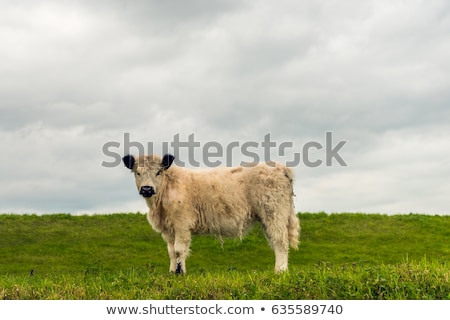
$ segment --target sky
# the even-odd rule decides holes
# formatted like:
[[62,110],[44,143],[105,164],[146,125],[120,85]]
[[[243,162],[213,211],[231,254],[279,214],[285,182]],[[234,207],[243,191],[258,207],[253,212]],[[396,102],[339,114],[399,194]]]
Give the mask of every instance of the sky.
[[[137,153],[141,144],[146,153],[173,153],[188,167],[197,167],[189,157],[205,168],[211,162],[236,166],[249,159],[249,150],[256,159],[295,163],[295,210],[305,212],[337,212],[450,214],[450,3],[446,1],[393,0],[361,1],[282,0],[276,1],[224,0],[160,1],[0,1],[0,140],[2,152],[0,159],[0,213],[59,213],[84,214],[147,211],[145,202],[138,194],[132,174],[117,159],[128,153]],[[217,146],[222,147],[223,155],[209,158]],[[297,153],[301,161],[292,161]]]

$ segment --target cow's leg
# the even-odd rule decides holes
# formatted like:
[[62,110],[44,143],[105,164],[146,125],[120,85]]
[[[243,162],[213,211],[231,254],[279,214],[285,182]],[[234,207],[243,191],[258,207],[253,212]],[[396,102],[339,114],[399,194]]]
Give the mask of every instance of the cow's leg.
[[168,242],[167,245],[170,262],[169,272],[174,273],[176,272],[177,260],[174,247],[174,242]]
[[287,270],[288,268],[288,249],[287,247],[274,245],[275,259],[275,265],[274,272],[277,273],[283,272]]
[[170,235],[164,234],[162,234],[163,239],[164,239],[167,244],[168,253],[170,261],[169,272],[174,273],[176,272],[177,260],[174,247],[175,239],[175,237]]
[[288,268],[288,256],[289,248],[288,231],[278,227],[276,224],[271,222],[263,225],[263,229],[270,244],[274,251],[275,255],[275,265],[274,269],[275,273],[285,272]]
[[174,250],[176,259],[176,268],[175,272],[177,273],[186,274],[186,259],[188,255],[191,241],[191,235],[189,231],[182,232],[177,232],[175,236]]

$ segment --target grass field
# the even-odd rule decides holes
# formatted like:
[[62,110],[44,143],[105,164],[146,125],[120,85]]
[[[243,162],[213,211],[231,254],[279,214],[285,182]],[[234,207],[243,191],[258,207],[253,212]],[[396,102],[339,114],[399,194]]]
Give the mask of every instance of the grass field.
[[225,239],[222,248],[219,240],[209,236],[196,236],[193,241],[190,256],[187,261],[187,276],[177,276],[168,274],[168,259],[165,243],[149,226],[144,215],[131,213],[93,216],[49,215],[0,215],[0,299],[284,299],[450,299],[450,216],[399,215],[300,213],[302,229],[299,251],[290,251],[290,272],[280,275],[273,275],[274,256],[258,226],[243,240]]

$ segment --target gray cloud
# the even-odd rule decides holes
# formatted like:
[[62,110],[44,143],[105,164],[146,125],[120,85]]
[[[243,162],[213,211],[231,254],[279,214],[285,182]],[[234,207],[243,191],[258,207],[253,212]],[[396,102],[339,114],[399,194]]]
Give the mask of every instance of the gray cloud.
[[183,138],[194,132],[201,142],[217,140],[225,144],[231,141],[261,141],[269,131],[277,141],[291,141],[300,146],[307,141],[323,141],[324,131],[333,131],[337,140],[349,140],[343,151],[350,167],[297,168],[298,210],[413,212],[447,213],[445,195],[450,191],[445,179],[450,149],[446,138],[449,133],[449,66],[450,6],[443,1],[404,3],[396,1],[350,1],[331,3],[327,1],[283,1],[279,2],[221,1],[150,1],[12,2],[3,4],[0,19],[2,46],[0,53],[0,136],[3,148],[9,155],[0,164],[0,211],[72,211],[136,210],[139,202],[129,176],[122,168],[105,168],[100,165],[106,159],[101,149],[107,141],[123,141],[124,131],[140,143],[171,141],[178,132]]

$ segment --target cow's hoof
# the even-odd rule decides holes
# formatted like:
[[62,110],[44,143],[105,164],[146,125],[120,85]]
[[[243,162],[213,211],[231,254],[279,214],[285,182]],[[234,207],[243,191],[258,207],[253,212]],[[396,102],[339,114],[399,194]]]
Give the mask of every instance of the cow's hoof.
[[183,274],[182,269],[181,263],[179,262],[177,263],[177,267],[175,273],[175,274],[180,275],[178,274]]

